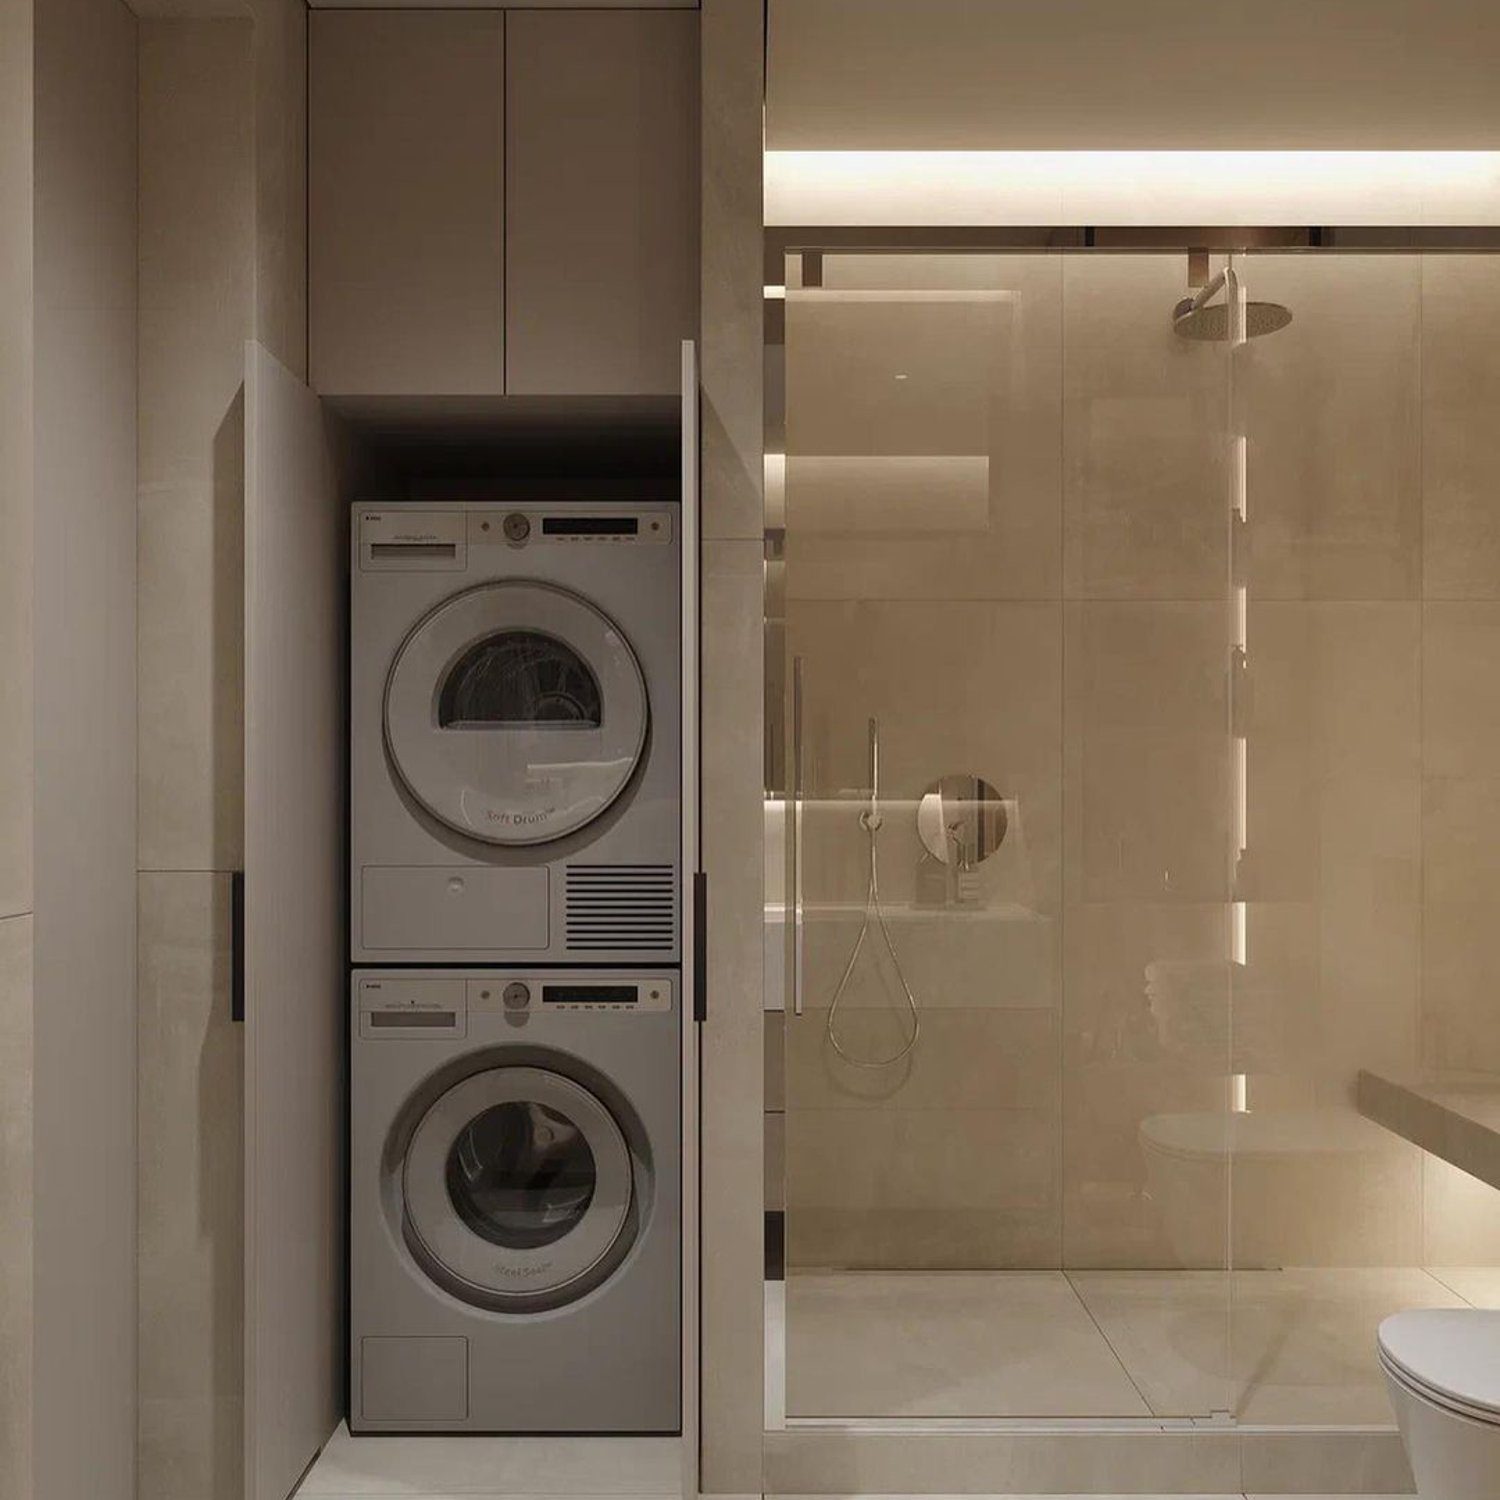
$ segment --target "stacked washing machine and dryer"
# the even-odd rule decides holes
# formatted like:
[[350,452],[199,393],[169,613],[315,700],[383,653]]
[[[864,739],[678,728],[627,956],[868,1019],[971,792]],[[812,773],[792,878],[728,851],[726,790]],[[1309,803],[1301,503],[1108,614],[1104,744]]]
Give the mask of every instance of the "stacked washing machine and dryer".
[[357,1432],[672,1432],[680,1427],[680,544],[675,504],[483,504],[356,506],[351,525],[351,942],[350,1427]]

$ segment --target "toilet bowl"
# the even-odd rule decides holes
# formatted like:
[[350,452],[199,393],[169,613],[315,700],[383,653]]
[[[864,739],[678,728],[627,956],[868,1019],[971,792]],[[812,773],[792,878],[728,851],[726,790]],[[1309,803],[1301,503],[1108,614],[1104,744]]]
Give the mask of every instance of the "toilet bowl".
[[1421,1500],[1494,1500],[1500,1493],[1500,1312],[1471,1309],[1427,1309],[1398,1313],[1382,1321],[1378,1335],[1379,1358]]

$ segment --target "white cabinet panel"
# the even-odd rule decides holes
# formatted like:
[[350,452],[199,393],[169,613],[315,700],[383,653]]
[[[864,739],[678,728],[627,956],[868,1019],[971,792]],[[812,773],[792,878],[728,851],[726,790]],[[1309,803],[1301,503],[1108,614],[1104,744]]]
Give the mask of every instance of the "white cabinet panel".
[[518,11],[507,17],[507,390],[516,394],[677,394],[683,340],[696,335],[698,295],[698,14],[688,10]]
[[310,20],[309,260],[311,377],[314,388],[325,394],[467,395],[500,393],[504,387],[504,14],[499,11],[362,11],[316,13]]

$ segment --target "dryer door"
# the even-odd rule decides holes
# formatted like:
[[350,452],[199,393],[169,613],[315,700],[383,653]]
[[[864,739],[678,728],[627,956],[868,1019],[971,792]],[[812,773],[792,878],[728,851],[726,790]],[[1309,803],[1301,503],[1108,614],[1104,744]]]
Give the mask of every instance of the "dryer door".
[[417,623],[396,654],[387,680],[384,708],[385,740],[391,763],[410,795],[435,818],[456,831],[498,845],[529,845],[555,840],[583,827],[602,814],[627,787],[645,750],[650,710],[644,676],[630,642],[608,616],[575,593],[536,581],[504,581],[481,585],[449,598]]
[[574,1301],[605,1279],[630,1247],[636,1218],[631,1155],[624,1136],[612,1113],[596,1096],[572,1080],[542,1067],[499,1067],[465,1079],[441,1095],[420,1119],[407,1150],[402,1179],[408,1240],[424,1269],[444,1288],[467,1301],[502,1310],[532,1311]]

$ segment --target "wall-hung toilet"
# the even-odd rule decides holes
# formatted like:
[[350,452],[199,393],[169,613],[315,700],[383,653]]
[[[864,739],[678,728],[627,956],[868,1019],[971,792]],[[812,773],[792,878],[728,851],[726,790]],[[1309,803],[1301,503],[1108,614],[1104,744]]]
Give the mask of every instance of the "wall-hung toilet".
[[1491,1500],[1500,1495],[1500,1311],[1465,1309],[1415,1309],[1385,1318],[1378,1333],[1379,1356],[1421,1500]]

